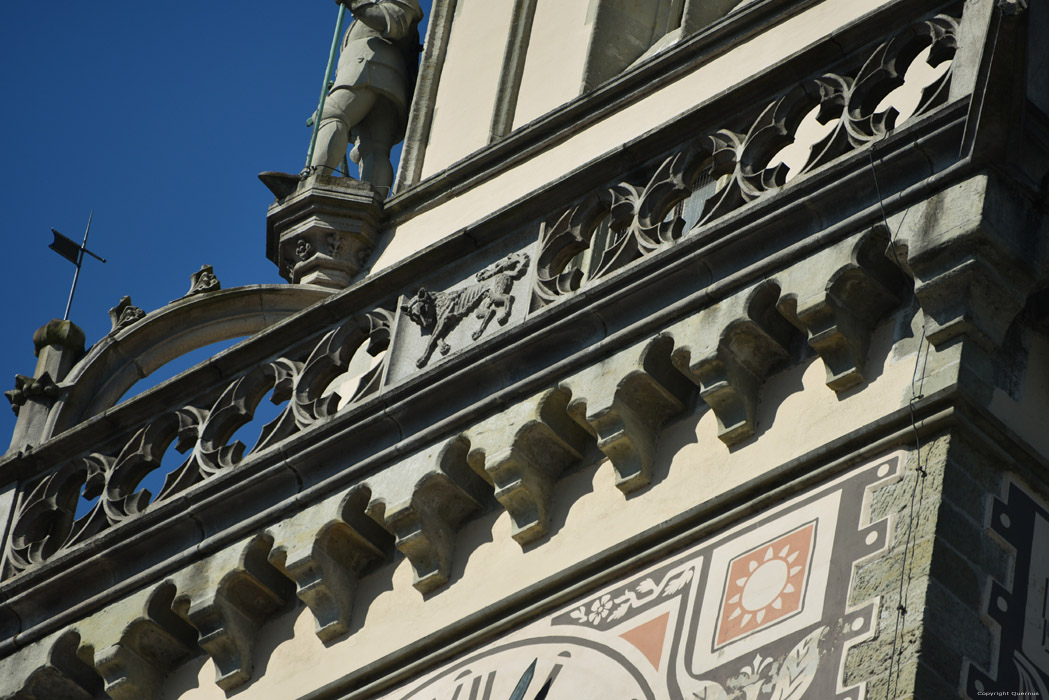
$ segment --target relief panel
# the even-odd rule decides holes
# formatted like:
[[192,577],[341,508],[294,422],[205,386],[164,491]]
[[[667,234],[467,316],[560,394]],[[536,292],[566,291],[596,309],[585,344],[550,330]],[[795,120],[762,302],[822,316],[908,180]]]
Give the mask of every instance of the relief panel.
[[394,345],[396,349],[390,372],[391,381],[396,381],[415,371],[431,366],[445,356],[461,350],[515,321],[521,320],[527,310],[527,291],[532,267],[532,254],[519,250],[496,260],[460,282],[438,291],[424,285],[410,291],[401,298]]

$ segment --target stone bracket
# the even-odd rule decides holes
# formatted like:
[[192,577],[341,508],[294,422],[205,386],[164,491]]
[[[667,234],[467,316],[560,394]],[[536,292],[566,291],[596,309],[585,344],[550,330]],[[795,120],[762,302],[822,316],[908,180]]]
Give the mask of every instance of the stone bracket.
[[247,683],[252,676],[254,647],[260,626],[287,602],[288,581],[266,561],[271,542],[263,536],[250,543],[240,559],[240,566],[224,575],[216,588],[206,590],[192,596],[182,595],[175,599],[173,608],[199,631],[198,645],[213,659],[216,669],[216,684],[228,693]]
[[[690,400],[691,390],[687,382],[670,362],[673,339],[661,335],[645,346],[638,346],[590,368],[571,379],[567,386],[579,388],[578,395],[569,405],[568,411],[577,422],[596,437],[598,447],[611,461],[616,473],[616,486],[627,495],[650,484],[659,430],[668,419],[684,411]],[[614,362],[615,368],[607,366]]]
[[[373,564],[386,558],[386,543],[371,532],[380,528],[372,522],[357,523],[360,518],[344,515],[348,519],[355,521],[353,525],[340,518],[325,525],[317,534],[293,543],[283,543],[275,547],[269,556],[269,561],[296,584],[296,595],[308,606],[316,621],[316,634],[326,644],[349,633],[354,599],[360,575]],[[363,518],[363,506],[369,496],[365,490],[351,492],[345,509],[358,511]],[[364,503],[360,503],[359,495],[365,496]]]
[[[851,243],[836,246],[821,252],[777,277],[782,280],[784,293],[777,304],[777,310],[793,325],[806,335],[809,344],[820,356],[826,367],[828,386],[836,392],[846,391],[865,381],[865,367],[871,336],[877,323],[894,307],[902,301],[906,279],[885,254],[889,236],[881,227],[854,239]],[[822,275],[814,277],[810,271],[815,270],[833,270],[824,284]]]
[[[415,466],[404,465],[406,473],[396,475],[400,484],[379,483],[374,487],[375,495],[368,504],[366,512],[395,536],[395,546],[409,559],[414,571],[414,587],[426,595],[449,581],[458,529],[467,518],[481,511],[487,486],[467,465],[468,444],[462,438],[456,438],[440,448],[437,455],[432,449],[408,458]],[[403,495],[403,482],[413,477],[412,471],[419,475],[412,483],[410,495]]]
[[174,584],[166,582],[154,591],[147,602],[143,615],[130,623],[122,632],[118,642],[95,653],[93,662],[96,670],[104,679],[106,694],[114,700],[152,700],[160,695],[162,682],[172,669],[197,652],[196,631],[172,611],[171,606],[176,590]]
[[77,653],[80,643],[80,635],[72,630],[60,635],[47,653],[47,662],[30,673],[22,688],[12,696],[10,700],[95,700],[102,689],[102,681],[90,666],[78,657]]
[[495,497],[511,517],[512,537],[523,546],[541,538],[549,531],[549,512],[556,482],[564,470],[579,460],[591,437],[568,416],[567,407],[570,394],[561,388],[544,393],[486,421],[468,432],[472,448],[469,457],[471,466],[495,487]]
[[776,313],[774,306],[780,291],[776,284],[763,283],[749,292],[738,294],[706,310],[682,326],[681,333],[684,337],[706,339],[695,344],[683,343],[673,354],[674,365],[700,387],[700,397],[713,410],[718,422],[718,437],[729,446],[734,445],[752,436],[756,429],[758,401],[761,385],[770,373],[788,360],[791,331],[789,324]]
[[958,338],[970,339],[987,352],[994,352],[1002,342],[1008,329],[1046,272],[1046,261],[1049,257],[1049,230],[1043,216],[1041,222],[1023,195],[993,175],[980,174],[936,194],[890,220],[890,225],[898,231],[894,253],[915,283],[915,294],[925,316],[927,338],[938,349]]

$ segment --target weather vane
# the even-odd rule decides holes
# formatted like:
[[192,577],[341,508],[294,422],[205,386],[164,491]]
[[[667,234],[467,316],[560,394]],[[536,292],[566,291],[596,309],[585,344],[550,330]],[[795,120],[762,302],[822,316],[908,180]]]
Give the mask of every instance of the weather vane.
[[60,255],[74,264],[76,269],[63,320],[68,320],[85,252],[103,263],[107,261],[86,248],[93,215],[93,209],[89,217],[82,244],[78,244],[73,240],[60,233],[55,229],[51,228],[54,238],[49,247]]

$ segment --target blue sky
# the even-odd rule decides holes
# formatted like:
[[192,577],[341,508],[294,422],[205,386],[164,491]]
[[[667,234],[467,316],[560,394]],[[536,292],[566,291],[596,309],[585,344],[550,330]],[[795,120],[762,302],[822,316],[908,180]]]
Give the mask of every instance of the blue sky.
[[[255,176],[264,169],[297,172],[303,166],[310,133],[304,124],[316,105],[338,8],[331,0],[193,0],[172,4],[112,0],[102,3],[5,1],[0,8],[0,67],[4,94],[0,136],[0,232],[6,263],[0,282],[8,310],[0,340],[0,392],[14,387],[14,374],[33,374],[34,364],[32,332],[64,312],[75,266],[48,249],[51,226],[80,242],[90,210],[95,211],[88,247],[109,260],[106,265],[86,259],[70,318],[86,332],[88,346],[110,331],[107,311],[126,295],[148,312],[182,296],[189,289],[190,275],[204,264],[212,265],[224,288],[248,284],[281,282],[275,266],[265,258],[265,215],[272,196]],[[0,454],[6,449],[15,419],[4,399],[0,408]],[[430,0],[421,3],[428,15]]]

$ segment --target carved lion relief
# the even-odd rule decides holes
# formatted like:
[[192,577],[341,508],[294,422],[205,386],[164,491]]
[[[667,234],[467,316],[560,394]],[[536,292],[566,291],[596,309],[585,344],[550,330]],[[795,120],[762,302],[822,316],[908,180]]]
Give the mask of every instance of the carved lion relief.
[[510,320],[514,299],[511,293],[515,281],[523,277],[530,261],[527,253],[517,252],[499,260],[475,275],[476,283],[460,289],[441,292],[432,292],[421,287],[415,296],[401,305],[401,310],[430,337],[422,355],[416,362],[416,367],[423,368],[429,362],[435,350],[439,349],[442,355],[446,355],[452,350],[446,339],[453,329],[473,311],[481,323],[471,334],[472,340],[478,340],[494,319],[502,326]]

